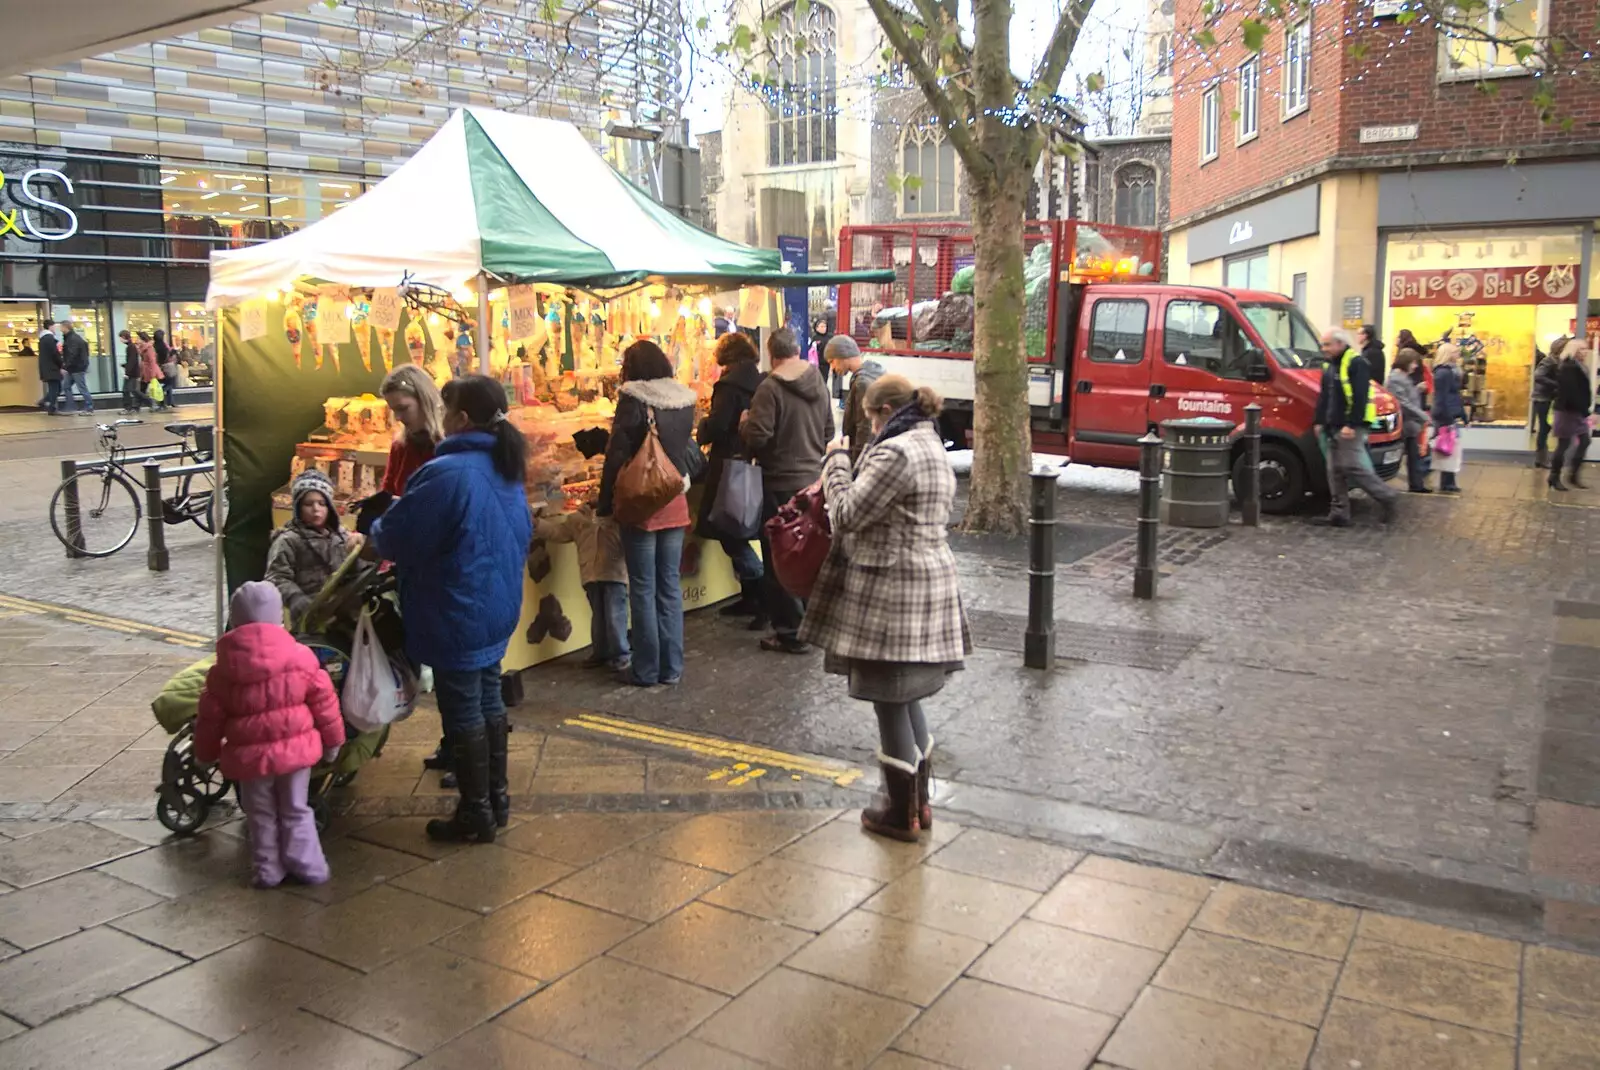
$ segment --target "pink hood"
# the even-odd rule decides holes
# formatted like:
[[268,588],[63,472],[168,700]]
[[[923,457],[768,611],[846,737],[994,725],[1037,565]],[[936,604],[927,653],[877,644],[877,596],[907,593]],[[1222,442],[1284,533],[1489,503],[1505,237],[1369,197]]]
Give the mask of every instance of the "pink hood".
[[217,642],[217,662],[209,671],[200,702],[194,737],[196,756],[207,763],[220,759],[224,776],[242,780],[281,775],[317,765],[324,750],[341,746],[345,737],[338,699],[331,682],[314,655],[277,623],[252,623],[233,629]]

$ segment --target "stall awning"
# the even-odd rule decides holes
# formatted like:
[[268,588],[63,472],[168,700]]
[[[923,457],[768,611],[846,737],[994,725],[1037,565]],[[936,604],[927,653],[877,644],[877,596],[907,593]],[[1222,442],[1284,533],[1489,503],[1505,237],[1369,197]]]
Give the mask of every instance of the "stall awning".
[[734,286],[750,281],[782,286],[779,253],[730,242],[675,216],[617,173],[570,123],[483,109],[462,109],[393,175],[331,216],[283,238],[244,249],[212,253],[208,302],[213,308],[289,287],[301,277],[354,286],[397,286],[407,274],[415,281],[453,288],[484,271],[506,281],[561,283],[592,290],[616,289],[652,279]]

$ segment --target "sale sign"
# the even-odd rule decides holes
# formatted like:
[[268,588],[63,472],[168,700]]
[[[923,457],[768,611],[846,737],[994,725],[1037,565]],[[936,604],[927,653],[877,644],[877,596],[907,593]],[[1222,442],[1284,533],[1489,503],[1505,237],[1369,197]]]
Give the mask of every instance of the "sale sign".
[[1389,302],[1392,307],[1455,305],[1498,305],[1565,304],[1576,300],[1577,282],[1575,265],[1541,265],[1532,267],[1462,268],[1393,271],[1389,277]]

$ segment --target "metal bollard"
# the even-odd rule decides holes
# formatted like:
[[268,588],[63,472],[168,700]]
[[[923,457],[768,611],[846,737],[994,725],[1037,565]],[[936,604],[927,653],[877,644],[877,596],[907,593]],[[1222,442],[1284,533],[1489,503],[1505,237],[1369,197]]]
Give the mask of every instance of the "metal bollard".
[[143,473],[149,544],[147,552],[147,569],[153,571],[168,571],[170,564],[169,553],[164,541],[164,512],[161,494],[161,466],[159,462],[148,462],[143,465]]
[[1240,498],[1242,523],[1246,526],[1259,526],[1260,520],[1261,411],[1260,405],[1253,402],[1245,407],[1245,427],[1244,434],[1245,456],[1244,485],[1236,488]]
[[1159,528],[1161,449],[1162,439],[1153,433],[1148,433],[1138,441],[1141,447],[1140,464],[1140,486],[1136,564],[1134,576],[1134,597],[1142,599],[1154,599],[1156,595],[1158,570],[1157,551]]
[[1032,472],[1032,505],[1030,518],[1028,618],[1024,641],[1024,665],[1029,668],[1048,670],[1053,668],[1055,656],[1054,598],[1055,564],[1055,510],[1058,470]]
[[80,505],[75,477],[77,473],[77,462],[71,458],[60,461],[61,478],[64,485],[63,496],[63,507],[69,545],[66,549],[66,555],[70,560],[87,556],[81,552],[84,545],[81,527],[80,512]]

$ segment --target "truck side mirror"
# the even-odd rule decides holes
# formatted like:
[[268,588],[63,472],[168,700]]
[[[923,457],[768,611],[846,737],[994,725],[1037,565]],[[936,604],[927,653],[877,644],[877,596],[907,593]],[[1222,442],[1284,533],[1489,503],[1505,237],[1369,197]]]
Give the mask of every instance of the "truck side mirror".
[[1254,348],[1245,350],[1244,357],[1245,380],[1253,382],[1269,382],[1271,378],[1271,371],[1265,355],[1261,350]]

